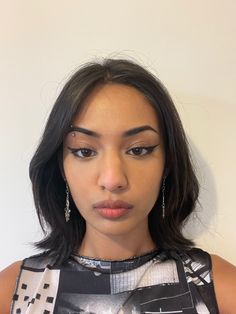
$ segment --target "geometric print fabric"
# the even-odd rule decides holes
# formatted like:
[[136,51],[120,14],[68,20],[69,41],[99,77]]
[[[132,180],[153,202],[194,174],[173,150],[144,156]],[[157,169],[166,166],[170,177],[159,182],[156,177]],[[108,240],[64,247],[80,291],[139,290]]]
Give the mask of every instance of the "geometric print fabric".
[[28,314],[66,314],[70,313],[105,314],[129,314],[152,313],[219,314],[215,296],[211,270],[211,260],[209,254],[199,249],[192,249],[184,252],[172,251],[159,251],[151,252],[139,257],[122,261],[107,261],[78,256],[71,256],[66,262],[59,266],[55,266],[52,259],[45,254],[33,256],[24,260],[12,303],[11,314],[21,313]]
[[21,314],[37,314],[35,313],[52,314],[54,309],[58,286],[60,270],[51,270],[46,268],[45,270],[36,272],[29,269],[25,269],[21,272],[20,277],[18,283],[18,291],[14,294],[13,299],[15,302],[14,308],[14,313]]

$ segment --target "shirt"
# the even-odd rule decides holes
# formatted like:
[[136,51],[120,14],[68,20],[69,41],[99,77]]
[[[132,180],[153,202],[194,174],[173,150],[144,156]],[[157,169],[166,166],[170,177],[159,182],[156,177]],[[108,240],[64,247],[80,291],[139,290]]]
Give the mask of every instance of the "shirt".
[[216,300],[212,278],[212,267],[210,255],[199,249],[195,248],[185,251],[169,250],[156,250],[140,256],[120,261],[111,261],[73,255],[61,265],[56,265],[48,252],[27,258],[23,261],[11,307],[11,314],[21,313],[48,314],[56,313],[60,314],[77,313],[104,314],[177,313],[191,313],[212,314],[219,313]]

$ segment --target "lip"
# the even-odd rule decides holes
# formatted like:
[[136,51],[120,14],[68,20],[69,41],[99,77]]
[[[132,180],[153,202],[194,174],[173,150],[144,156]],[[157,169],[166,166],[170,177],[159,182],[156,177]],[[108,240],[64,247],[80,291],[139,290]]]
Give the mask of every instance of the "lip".
[[129,209],[133,208],[133,205],[129,203],[125,202],[121,200],[111,201],[113,200],[106,200],[98,202],[94,204],[93,203],[93,208],[99,209],[103,208],[110,209]]
[[97,212],[104,218],[111,219],[116,219],[121,217],[127,214],[127,211],[128,213],[130,209],[124,208],[114,208],[116,209],[108,208],[96,208]]
[[133,208],[133,205],[129,203],[119,200],[114,201],[110,200],[105,200],[94,204],[93,207],[93,208],[97,210],[97,211],[103,218],[112,219],[117,219],[127,214],[128,211]]

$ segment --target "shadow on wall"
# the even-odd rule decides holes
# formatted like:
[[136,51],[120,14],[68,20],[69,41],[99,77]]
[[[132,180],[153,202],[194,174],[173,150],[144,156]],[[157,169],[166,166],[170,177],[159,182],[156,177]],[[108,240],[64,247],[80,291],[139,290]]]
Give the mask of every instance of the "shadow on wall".
[[184,235],[188,238],[195,240],[195,241],[205,233],[208,232],[212,232],[212,225],[214,233],[214,220],[217,215],[217,198],[216,187],[214,177],[209,165],[206,162],[200,153],[197,148],[193,143],[190,138],[188,138],[190,150],[194,167],[199,181],[200,187],[199,202],[198,202],[194,211],[186,223],[183,230]]

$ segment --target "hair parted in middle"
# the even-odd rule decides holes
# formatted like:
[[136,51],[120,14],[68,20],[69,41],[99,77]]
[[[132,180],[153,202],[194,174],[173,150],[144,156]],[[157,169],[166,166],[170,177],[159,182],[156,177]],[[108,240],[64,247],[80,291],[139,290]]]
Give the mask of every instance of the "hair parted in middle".
[[169,250],[174,249],[186,249],[192,246],[193,242],[183,236],[182,229],[185,221],[194,209],[199,193],[199,185],[191,161],[187,140],[177,111],[167,90],[155,76],[138,64],[124,59],[105,59],[101,62],[95,62],[87,63],[74,73],[65,85],[57,99],[50,114],[39,145],[31,161],[29,170],[35,204],[40,223],[46,236],[35,245],[41,249],[49,251],[56,259],[57,263],[60,264],[79,248],[85,232],[86,225],[84,220],[71,197],[70,202],[71,215],[69,223],[65,222],[64,214],[66,185],[63,169],[63,141],[68,132],[72,121],[75,115],[79,115],[87,98],[94,89],[99,85],[115,83],[130,86],[135,88],[144,95],[156,112],[163,140],[166,159],[165,164],[165,219],[162,218],[162,197],[160,193],[149,215],[149,228],[152,238],[158,247]]

